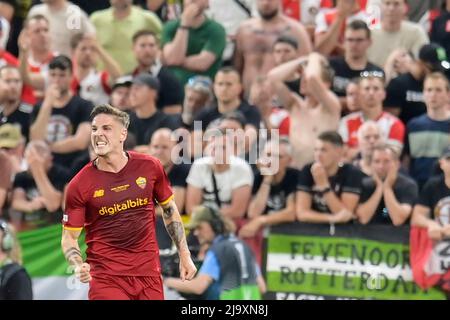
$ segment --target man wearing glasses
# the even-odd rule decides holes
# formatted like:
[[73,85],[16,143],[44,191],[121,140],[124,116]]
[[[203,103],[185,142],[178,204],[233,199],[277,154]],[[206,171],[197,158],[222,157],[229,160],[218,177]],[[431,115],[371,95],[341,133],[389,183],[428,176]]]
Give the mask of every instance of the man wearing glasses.
[[344,56],[331,57],[330,64],[336,73],[333,82],[333,91],[340,99],[343,110],[347,110],[346,104],[346,88],[352,79],[360,76],[361,72],[366,71],[377,71],[383,73],[384,71],[378,66],[368,61],[367,51],[371,44],[371,32],[366,23],[361,20],[354,20],[346,27],[344,40],[345,54]]

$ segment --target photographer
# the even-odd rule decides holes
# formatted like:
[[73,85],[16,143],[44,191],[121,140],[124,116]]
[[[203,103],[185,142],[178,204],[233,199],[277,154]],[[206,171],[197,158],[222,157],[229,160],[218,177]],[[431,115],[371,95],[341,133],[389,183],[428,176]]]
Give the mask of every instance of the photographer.
[[33,297],[31,280],[25,269],[20,265],[21,261],[20,254],[20,248],[16,240],[15,235],[9,224],[5,221],[0,219],[0,300],[32,300]]
[[201,295],[207,300],[227,300],[231,299],[240,300],[246,299],[257,300],[261,299],[262,279],[257,267],[253,254],[246,244],[231,233],[232,227],[230,222],[221,217],[219,212],[211,207],[203,206],[198,206],[194,208],[191,221],[186,227],[193,230],[201,245],[206,244],[210,246],[207,252],[203,263],[196,277],[190,281],[182,281],[176,278],[165,278],[165,285],[170,288],[174,289],[181,293],[187,293]]

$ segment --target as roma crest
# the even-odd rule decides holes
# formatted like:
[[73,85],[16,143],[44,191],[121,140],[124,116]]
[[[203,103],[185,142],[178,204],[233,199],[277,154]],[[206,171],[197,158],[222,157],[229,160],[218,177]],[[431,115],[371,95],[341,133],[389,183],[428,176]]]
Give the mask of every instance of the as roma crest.
[[142,177],[138,177],[136,180],[136,184],[142,189],[145,189],[146,185],[146,178]]

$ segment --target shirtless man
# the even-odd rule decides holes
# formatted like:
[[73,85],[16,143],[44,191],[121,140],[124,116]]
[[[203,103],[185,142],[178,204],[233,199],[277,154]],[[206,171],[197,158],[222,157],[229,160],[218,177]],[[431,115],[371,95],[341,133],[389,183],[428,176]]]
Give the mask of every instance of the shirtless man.
[[[324,57],[317,53],[312,53],[307,57],[301,57],[272,69],[268,75],[284,107],[290,111],[290,139],[293,149],[293,161],[292,165],[296,168],[300,169],[306,164],[314,160],[314,144],[312,143],[323,131],[337,130],[340,118],[341,107],[338,97],[329,89],[332,82],[333,72]],[[294,72],[302,72],[303,75],[301,79],[300,92],[305,98],[301,98],[297,93],[290,91],[283,81],[291,76]]]
[[280,0],[257,0],[257,8],[260,17],[252,18],[243,22],[237,31],[236,40],[236,47],[234,59],[234,65],[243,76],[243,83],[245,94],[248,95],[252,81],[260,75],[264,75],[276,65],[272,54],[275,41],[281,35],[289,35],[295,38],[298,43],[298,56],[306,55],[311,52],[312,48],[310,39],[304,26],[300,23],[284,15],[280,9]]

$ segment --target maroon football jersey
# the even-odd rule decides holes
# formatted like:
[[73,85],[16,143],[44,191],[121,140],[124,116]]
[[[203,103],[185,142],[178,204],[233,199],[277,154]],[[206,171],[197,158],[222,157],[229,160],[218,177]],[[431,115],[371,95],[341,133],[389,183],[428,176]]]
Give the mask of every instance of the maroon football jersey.
[[87,261],[91,267],[91,274],[95,275],[101,273],[128,276],[160,276],[159,251],[156,238],[154,200],[161,204],[165,204],[172,199],[173,195],[168,178],[159,160],[151,156],[128,151],[129,159],[124,168],[118,173],[107,172],[97,169],[93,161],[85,166],[72,180],[68,185],[65,213],[63,219],[64,228],[70,230],[80,230],[85,227],[87,250]]

